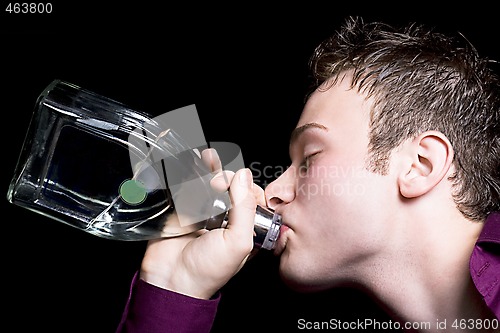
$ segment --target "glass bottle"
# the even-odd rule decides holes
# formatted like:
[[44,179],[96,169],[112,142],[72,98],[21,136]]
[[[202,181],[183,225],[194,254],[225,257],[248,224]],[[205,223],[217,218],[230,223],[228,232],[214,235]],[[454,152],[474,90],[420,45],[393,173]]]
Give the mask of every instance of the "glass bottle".
[[[231,205],[228,194],[215,192],[209,184],[212,175],[201,159],[199,153],[204,147],[192,147],[181,137],[181,133],[168,124],[162,124],[148,115],[131,109],[121,103],[64,81],[54,80],[38,97],[29,127],[7,195],[8,201],[100,237],[117,240],[136,241],[179,236],[204,228],[212,228],[224,226]],[[281,225],[281,217],[269,208],[257,206],[254,227],[254,238],[255,248],[274,249]]]

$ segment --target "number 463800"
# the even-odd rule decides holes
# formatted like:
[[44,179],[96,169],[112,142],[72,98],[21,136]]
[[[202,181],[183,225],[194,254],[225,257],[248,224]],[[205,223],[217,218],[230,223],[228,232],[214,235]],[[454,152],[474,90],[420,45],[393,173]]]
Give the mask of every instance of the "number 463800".
[[10,14],[50,14],[53,9],[52,3],[8,3],[5,9],[6,12]]

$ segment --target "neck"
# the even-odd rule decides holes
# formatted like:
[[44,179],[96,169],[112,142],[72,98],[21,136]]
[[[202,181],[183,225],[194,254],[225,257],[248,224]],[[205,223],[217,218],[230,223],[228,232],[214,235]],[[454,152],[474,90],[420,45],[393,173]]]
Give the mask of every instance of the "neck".
[[[382,255],[377,257],[361,276],[369,277],[361,282],[401,323],[406,322],[421,327],[407,331],[437,332],[467,332],[467,329],[460,329],[460,319],[470,319],[479,320],[494,317],[482,300],[470,277],[469,260],[476,240],[482,228],[481,224],[471,222],[456,214],[436,219],[433,211],[434,221],[429,216],[411,215],[411,221],[401,220],[396,223],[394,236],[389,239]],[[485,332],[474,327],[470,332]],[[459,324],[458,328],[451,325]]]

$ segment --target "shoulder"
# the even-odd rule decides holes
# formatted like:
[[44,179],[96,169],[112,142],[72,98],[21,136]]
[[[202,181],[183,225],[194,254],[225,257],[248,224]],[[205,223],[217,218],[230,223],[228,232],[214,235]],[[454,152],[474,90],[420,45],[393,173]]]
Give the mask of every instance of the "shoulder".
[[494,212],[488,216],[484,223],[485,223],[481,233],[474,247],[470,260],[470,271],[472,279],[477,289],[482,296],[484,300],[500,320],[500,212]]

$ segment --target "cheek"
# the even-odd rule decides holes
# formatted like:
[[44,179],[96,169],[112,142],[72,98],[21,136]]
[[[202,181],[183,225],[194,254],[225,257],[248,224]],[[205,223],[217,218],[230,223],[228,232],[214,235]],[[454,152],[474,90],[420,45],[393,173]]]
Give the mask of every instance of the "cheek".
[[303,175],[299,177],[297,189],[297,199],[311,203],[312,199],[328,204],[343,203],[343,205],[349,203],[353,204],[365,197],[368,191],[367,184],[369,173],[364,168],[362,164],[347,163],[333,159],[323,158],[316,163]]
[[292,205],[295,212],[294,216],[300,216],[300,222],[296,227],[297,241],[306,244],[302,244],[301,249],[306,252],[310,251],[315,255],[322,253],[322,257],[326,254],[323,250],[331,248],[331,244],[339,242],[339,236],[338,231],[342,229],[341,224],[345,219],[343,211],[345,205],[342,201],[344,197],[343,190],[344,186],[322,171],[318,167],[310,169],[308,175],[300,178],[297,187],[296,197]]
[[[381,214],[387,208],[388,203],[383,204],[381,201],[387,191],[387,180],[382,176],[368,172],[362,163],[356,163],[348,164],[341,161],[323,159],[322,164],[318,163],[308,171],[307,176],[301,177],[298,185],[297,200],[307,212],[310,223],[317,230],[309,230],[310,234],[316,234],[316,240],[323,240],[330,243],[334,241],[341,243],[348,241],[359,240],[368,244],[379,238],[377,235],[383,231],[377,224],[376,220],[383,220]],[[386,207],[383,211],[382,207]]]
[[384,235],[391,230],[384,212],[392,210],[390,201],[383,199],[390,196],[392,180],[366,171],[363,166],[323,160],[323,164],[316,163],[309,171],[308,175],[299,178],[296,197],[290,208],[299,222],[290,237],[289,248],[282,257],[281,268],[284,274],[289,280],[315,288],[320,288],[350,277],[354,263],[362,265],[387,244]]

